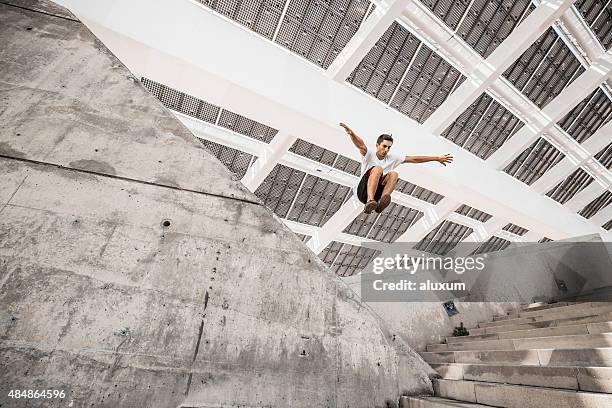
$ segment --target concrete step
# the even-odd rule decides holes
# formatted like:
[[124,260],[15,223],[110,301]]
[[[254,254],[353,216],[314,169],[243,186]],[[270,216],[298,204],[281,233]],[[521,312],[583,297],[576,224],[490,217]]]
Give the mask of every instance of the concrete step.
[[568,335],[525,338],[490,340],[477,340],[447,344],[441,344],[427,345],[426,351],[439,351],[490,350],[525,350],[529,349],[554,348],[587,348],[612,347],[612,333],[598,333],[596,334],[588,334]]
[[599,322],[612,321],[612,312],[608,312],[606,313],[587,316],[573,317],[568,318],[519,324],[513,324],[480,328],[472,328],[468,329],[470,335],[476,335],[496,333],[519,330],[523,330],[550,327],[556,327],[582,323],[594,323]]
[[468,341],[504,339],[512,339],[538,337],[544,337],[570,335],[602,333],[612,332],[612,321],[607,321],[603,322],[587,323],[539,328],[526,329],[520,330],[504,331],[493,333],[451,337],[446,337],[447,344],[456,343],[460,343]]
[[454,408],[471,408],[486,407],[486,406],[479,404],[466,403],[454,400],[436,397],[416,397],[402,396],[400,400],[399,408]]
[[539,302],[523,307],[522,310],[523,312],[541,310],[554,308],[566,306],[571,304],[571,302],[563,302],[547,303],[543,303]]
[[550,388],[612,393],[612,368],[608,367],[537,366],[521,365],[510,365],[468,364],[451,363],[449,364],[432,364],[433,368],[438,372],[443,379],[475,381],[546,387]]
[[507,319],[490,322],[483,322],[478,324],[479,328],[495,327],[509,325],[529,323],[543,321],[547,321],[572,318],[577,317],[598,315],[603,313],[612,312],[612,303],[589,303],[590,307],[584,307],[576,309],[564,310],[567,306],[553,309],[548,313],[541,315],[516,317]]
[[478,351],[458,351],[424,352],[420,353],[424,360],[430,364],[451,363],[479,364],[510,365],[551,366],[569,366],[612,367],[612,347],[605,347],[601,348],[561,349],[504,350]]
[[612,303],[607,305],[605,304],[608,302],[579,302],[559,307],[541,309],[530,311],[523,311],[510,313],[502,316],[494,316],[492,320],[496,321],[507,320],[515,318],[524,317],[546,316],[552,314],[567,313],[571,313],[575,311],[586,309],[602,307],[608,306],[612,306]]
[[434,379],[434,392],[436,396],[455,400],[507,408],[599,408],[612,406],[612,395],[608,394],[588,392],[564,390],[552,388],[473,381]]

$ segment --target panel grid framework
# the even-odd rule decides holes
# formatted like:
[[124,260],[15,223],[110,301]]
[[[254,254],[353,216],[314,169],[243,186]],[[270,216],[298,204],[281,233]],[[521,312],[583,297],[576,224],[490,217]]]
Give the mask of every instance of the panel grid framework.
[[602,228],[607,229],[605,230],[610,231],[612,228],[612,219],[610,220],[606,223],[603,226],[602,224]]
[[318,65],[327,69],[357,31],[364,20],[370,4],[369,0],[290,0],[284,19],[280,24],[279,31],[275,41],[279,44]]
[[595,215],[599,211],[612,203],[612,191],[606,191],[584,207],[578,214],[588,219]]
[[612,47],[612,3],[608,0],[579,0],[574,5],[583,17],[585,21],[589,26],[605,49],[607,50]]
[[442,58],[421,42],[395,21],[377,42],[351,74],[347,81],[370,95],[387,104],[420,123],[424,122],[446,99],[456,87],[457,83],[465,78]]
[[273,169],[256,190],[255,195],[259,197],[265,205],[281,218],[285,219],[306,175],[304,172],[300,171],[278,164]]
[[343,232],[350,234],[375,240],[389,243],[393,242],[415,223],[423,216],[422,212],[411,208],[399,205],[392,202],[384,212],[379,214],[375,213],[368,214],[362,213],[349,224]]
[[256,157],[244,152],[210,141],[203,139],[197,139],[212,153],[232,172],[240,179],[245,175],[248,169],[256,159]]
[[279,132],[277,130],[245,117],[227,110],[223,109],[218,120],[218,125],[225,128],[246,136],[268,143],[270,143],[274,137]]
[[318,162],[359,177],[361,164],[356,161],[308,142],[301,139],[297,139],[289,150],[289,151],[299,155]]
[[552,242],[554,241],[552,240],[551,239],[547,237],[544,237],[537,242],[541,243]]
[[350,188],[311,175],[307,175],[302,184],[295,198],[292,208],[287,217],[289,220],[316,226],[321,226],[326,223],[333,214],[338,211],[341,206],[349,197],[351,193]]
[[525,150],[503,170],[505,172],[528,185],[530,185],[538,179],[547,171],[563,159],[565,155],[543,138],[540,138]]
[[510,137],[523,127],[523,122],[487,94],[483,93],[480,97],[467,108],[441,135],[456,144],[485,160],[504,144]]
[[569,176],[546,193],[547,196],[560,203],[563,204],[565,203],[590,184],[595,180],[586,172],[583,169],[579,168]]
[[519,57],[515,63],[504,72],[503,76],[541,109],[545,106],[576,78],[585,71],[575,56],[553,29],[550,28]]
[[198,0],[203,4],[248,28],[269,39],[272,39],[281,16],[284,7],[287,0]]
[[408,182],[399,178],[395,190],[414,197],[434,205],[441,201],[444,197],[444,196],[427,189]]
[[607,145],[607,146],[594,156],[595,159],[599,161],[602,165],[608,169],[612,169],[612,143],[611,143]]
[[530,231],[515,224],[509,223],[501,229],[515,234],[521,236],[525,235],[525,234]]
[[209,123],[215,123],[220,107],[214,105],[166,86],[162,84],[143,77],[140,81],[146,89],[154,96],[158,99],[168,108]]
[[445,255],[455,247],[460,242],[473,232],[472,228],[449,221],[445,220],[424,237],[421,241],[414,246],[414,249],[430,253],[441,255]]
[[381,252],[373,249],[346,244],[333,241],[319,254],[319,258],[324,262],[339,276],[351,276],[364,269],[367,264],[376,256]]
[[455,212],[468,217],[484,223],[485,222],[492,218],[492,215],[469,206],[462,204]]
[[502,238],[493,236],[477,248],[471,255],[487,253],[503,250],[506,249],[511,243],[511,242]]
[[563,118],[557,123],[579,143],[583,142],[593,135],[596,131],[607,123],[612,119],[612,102],[600,87],[582,101]]

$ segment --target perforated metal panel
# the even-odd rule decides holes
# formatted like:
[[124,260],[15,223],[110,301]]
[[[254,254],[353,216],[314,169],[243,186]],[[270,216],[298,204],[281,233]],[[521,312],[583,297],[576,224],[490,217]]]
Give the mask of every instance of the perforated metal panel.
[[432,204],[436,204],[444,198],[444,196],[434,192],[427,189],[405,181],[400,179],[397,183],[395,190],[403,193],[417,198],[424,201]]
[[582,216],[586,218],[590,218],[603,208],[609,205],[612,201],[612,192],[606,191],[583,208],[579,213]]
[[276,165],[270,173],[257,189],[255,193],[265,204],[269,208],[281,218],[286,218],[291,206],[306,175],[305,173],[282,165]]
[[609,144],[603,149],[594,156],[596,160],[597,160],[608,169],[612,169],[612,143]]
[[453,30],[457,28],[469,5],[470,1],[468,0],[421,0],[421,2],[435,14],[438,18],[446,23]]
[[562,119],[557,123],[577,141],[581,144],[591,136],[600,128],[612,119],[612,102],[603,91],[601,88],[598,88],[573,109]]
[[342,248],[343,244],[335,241],[330,242],[318,255],[320,259],[330,267],[332,266],[334,261]]
[[281,14],[287,0],[198,0],[203,4],[220,13],[260,34],[269,39],[272,39],[275,31],[280,19]]
[[143,77],[141,81],[144,87],[148,90],[168,108],[210,123],[215,123],[220,108],[202,100],[178,91],[159,83]]
[[370,3],[366,0],[291,0],[284,18],[281,23],[276,42],[318,65],[324,68],[328,67],[342,50],[358,29],[364,19]]
[[475,0],[457,30],[458,35],[463,39],[482,56],[486,58],[496,49],[518,24],[530,5],[530,0]]
[[502,250],[507,248],[511,243],[511,242],[501,238],[497,237],[492,237],[484,243],[477,249],[472,254],[477,254],[488,253]]
[[472,207],[462,204],[455,212],[460,214],[482,222],[488,221],[492,216],[492,215],[476,209]]
[[571,51],[559,37],[551,27],[528,49],[519,58],[503,75],[525,95],[539,107],[543,107],[555,97],[578,76],[585,70]]
[[549,238],[545,237],[543,238],[537,242],[541,243],[552,242],[554,241]]
[[454,223],[450,221],[446,220],[435,228],[414,247],[415,249],[440,255],[445,255],[459,243],[473,232],[472,228]]
[[606,50],[612,48],[612,3],[608,0],[580,0],[574,4]]
[[594,179],[583,170],[579,168],[575,171],[563,181],[556,185],[556,186],[546,193],[546,195],[558,202],[563,204],[569,200],[580,191],[590,184]]
[[516,117],[487,94],[483,93],[480,97],[467,108],[441,135],[485,160],[500,147],[523,126],[523,122]]
[[603,228],[609,231],[612,229],[612,220],[609,221],[603,225],[602,224],[602,228]]
[[242,178],[245,174],[249,167],[256,158],[249,154],[238,150],[203,139],[197,139],[210,151],[232,172],[239,178]]
[[389,207],[381,214],[372,213],[368,214],[362,213],[349,225],[345,228],[344,232],[346,233],[384,242],[393,242],[422,217],[423,213],[417,210],[396,204],[392,202]]
[[277,130],[250,119],[227,110],[223,109],[219,118],[218,125],[249,137],[269,143],[279,131]]
[[373,258],[381,252],[372,249],[345,244],[344,243],[333,263],[331,269],[339,276],[350,276],[362,270],[370,261]]
[[316,226],[323,226],[329,219],[342,205],[351,193],[350,188],[311,175],[307,175],[297,193],[296,199],[288,216],[289,220]]
[[515,224],[509,223],[507,225],[502,228],[502,229],[520,236],[522,236],[528,232],[530,231]]
[[530,185],[543,175],[549,169],[563,159],[564,155],[558,150],[543,138],[540,138],[523,152],[503,170],[526,184]]
[[390,105],[401,112],[420,123],[425,122],[431,115],[446,99],[455,88],[458,82],[465,77],[441,57],[426,46],[421,45],[395,95],[392,99]]
[[360,163],[356,161],[300,139],[297,139],[289,150],[289,151],[304,157],[349,173],[355,175],[359,176],[360,172]]
[[418,39],[395,21],[386,31],[351,74],[347,81],[369,94],[386,103],[390,101],[400,82],[402,77],[415,55],[421,43]]

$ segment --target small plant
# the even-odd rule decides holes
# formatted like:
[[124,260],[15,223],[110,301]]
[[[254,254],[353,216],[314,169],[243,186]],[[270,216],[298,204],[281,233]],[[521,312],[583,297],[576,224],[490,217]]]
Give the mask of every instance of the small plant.
[[460,326],[459,327],[455,327],[453,332],[453,336],[457,337],[460,336],[467,336],[469,335],[469,331],[464,327],[463,322],[460,322]]

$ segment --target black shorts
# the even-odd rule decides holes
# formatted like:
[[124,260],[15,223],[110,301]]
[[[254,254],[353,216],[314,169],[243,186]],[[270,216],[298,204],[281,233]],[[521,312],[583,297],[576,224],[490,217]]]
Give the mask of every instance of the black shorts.
[[[367,201],[367,188],[368,180],[370,172],[374,167],[369,168],[362,177],[358,185],[357,192],[357,196],[360,201],[365,204]],[[381,176],[375,193],[374,200],[379,201],[382,195],[384,187],[382,183],[384,176]]]

